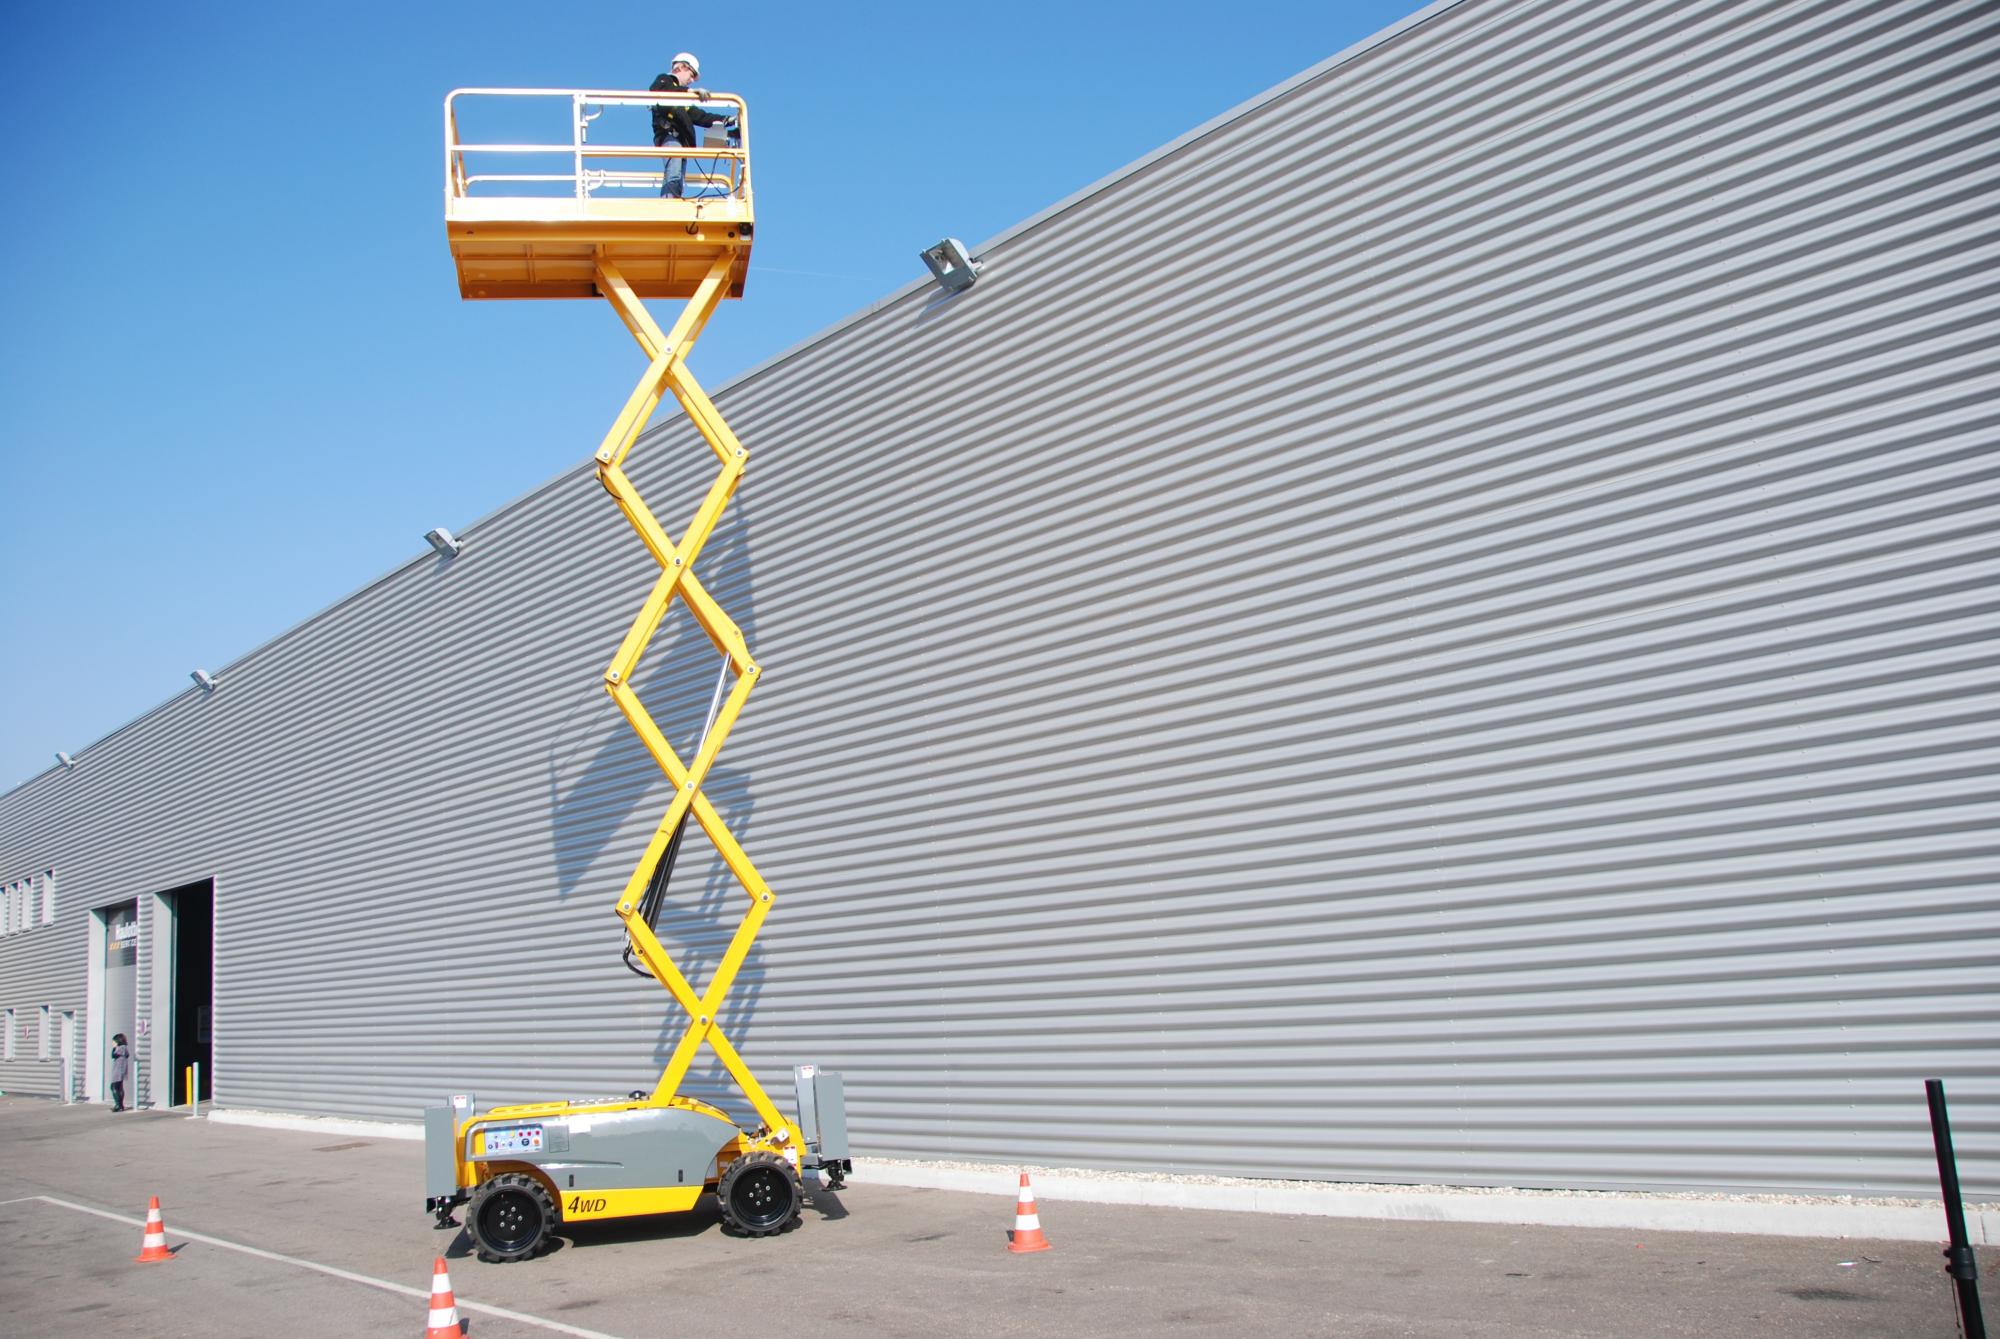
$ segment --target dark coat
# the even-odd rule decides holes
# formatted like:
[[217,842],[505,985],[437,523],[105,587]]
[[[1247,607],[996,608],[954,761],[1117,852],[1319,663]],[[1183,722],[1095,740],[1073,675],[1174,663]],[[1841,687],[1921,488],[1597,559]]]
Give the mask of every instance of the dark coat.
[[[651,112],[655,147],[671,142],[690,148],[698,146],[697,126],[707,126],[725,122],[731,118],[726,114],[710,112],[697,106],[683,104],[671,106],[655,106]],[[670,73],[662,73],[654,80],[649,91],[662,92],[681,91],[683,87]]]

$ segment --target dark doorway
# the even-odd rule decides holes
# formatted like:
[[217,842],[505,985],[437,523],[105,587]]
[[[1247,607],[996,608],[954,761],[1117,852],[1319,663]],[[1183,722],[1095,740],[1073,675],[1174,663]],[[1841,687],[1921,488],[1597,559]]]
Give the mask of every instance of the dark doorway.
[[165,893],[172,912],[171,1069],[166,1077],[174,1105],[186,1103],[186,1072],[189,1065],[200,1064],[198,1100],[210,1100],[213,1088],[212,1039],[213,973],[213,880],[205,880]]

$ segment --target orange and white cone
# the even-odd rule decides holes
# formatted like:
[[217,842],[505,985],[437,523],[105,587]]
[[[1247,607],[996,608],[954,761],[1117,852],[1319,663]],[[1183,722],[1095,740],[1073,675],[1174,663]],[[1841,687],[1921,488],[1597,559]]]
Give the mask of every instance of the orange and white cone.
[[174,1258],[172,1252],[167,1248],[162,1213],[157,1195],[150,1198],[142,1240],[142,1252],[135,1258],[135,1262],[149,1262],[168,1261]]
[[461,1339],[461,1327],[456,1311],[455,1300],[448,1276],[444,1259],[440,1256],[435,1259],[428,1323],[423,1339]]
[[1028,1174],[1023,1172],[1020,1177],[1015,1228],[1010,1234],[1009,1251],[1013,1253],[1039,1252],[1051,1249],[1051,1245],[1042,1232]]

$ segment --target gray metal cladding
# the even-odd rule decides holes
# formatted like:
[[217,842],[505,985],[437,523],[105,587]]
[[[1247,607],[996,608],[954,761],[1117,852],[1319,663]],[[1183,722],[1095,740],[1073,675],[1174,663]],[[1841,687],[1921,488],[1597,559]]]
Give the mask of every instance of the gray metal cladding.
[[[41,880],[46,869],[9,866],[0,887],[16,900],[0,922],[0,1026],[6,1025],[5,1011],[12,1010],[11,1056],[0,1040],[0,1092],[54,1096],[61,1095],[63,1070],[61,1018],[64,1010],[74,1010],[82,1018],[82,975],[67,970],[84,959],[82,943],[80,923],[74,936],[62,922],[43,924]],[[21,922],[20,891],[28,892],[26,925]],[[48,1010],[46,1042],[41,1011],[46,1006]],[[82,1068],[79,1060],[74,1073],[81,1078]]]
[[[1968,1194],[2000,1195],[2000,944],[1995,638],[2000,8],[1985,3],[1466,3],[1336,58],[987,245],[979,283],[957,298],[914,286],[717,394],[753,460],[701,570],[768,668],[708,787],[778,895],[724,1022],[775,1094],[801,1060],[845,1073],[856,1152],[1399,1182],[1919,1193],[1934,1189],[1920,1080],[1947,1079]],[[57,861],[77,909],[215,875],[218,1097],[227,1104],[408,1118],[452,1090],[491,1100],[648,1087],[679,1032],[661,991],[621,970],[612,905],[668,791],[597,685],[655,569],[589,475],[577,470],[471,529],[458,559],[416,561],[227,669],[212,697],[187,694],[0,801],[0,864]],[[743,898],[693,838],[664,928],[699,983],[719,957]],[[636,682],[684,750],[700,727],[715,661],[677,614]],[[672,533],[692,511],[712,464],[689,430],[669,425],[640,445],[634,473]]]

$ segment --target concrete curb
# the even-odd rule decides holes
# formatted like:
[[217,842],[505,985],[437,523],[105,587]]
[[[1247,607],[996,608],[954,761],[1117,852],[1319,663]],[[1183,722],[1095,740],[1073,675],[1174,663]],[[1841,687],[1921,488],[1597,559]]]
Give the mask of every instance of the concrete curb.
[[[1134,1176],[1107,1177],[1084,1171],[1030,1169],[1038,1202],[1068,1200],[1161,1207],[1415,1221],[1590,1227],[1797,1237],[1943,1241],[1945,1229],[1941,1202],[1897,1203],[1835,1198],[1802,1201],[1786,1198],[1452,1188],[1366,1188],[1328,1184],[1220,1179],[1210,1182]],[[855,1179],[876,1183],[1013,1196],[1021,1168],[956,1168],[871,1159],[855,1159]],[[1967,1234],[1976,1246],[2000,1243],[2000,1210],[1966,1208]]]
[[215,1123],[325,1134],[420,1141],[425,1135],[421,1124],[328,1117],[231,1109],[211,1110],[205,1118]]
[[[1192,1209],[1429,1222],[1454,1222],[1721,1233],[1770,1236],[1920,1241],[1943,1241],[1945,1232],[1941,1201],[1875,1201],[1862,1199],[1617,1193],[1438,1187],[1360,1187],[1338,1184],[1094,1173],[1087,1170],[1029,1167],[1038,1199]],[[858,1182],[989,1194],[1013,1201],[1022,1167],[985,1164],[941,1165],[886,1159],[856,1158],[854,1175]],[[420,1141],[424,1132],[419,1124],[225,1109],[208,1112],[207,1119],[217,1123],[356,1137]],[[2000,1245],[2000,1208],[1966,1206],[1967,1234],[1975,1246]]]

